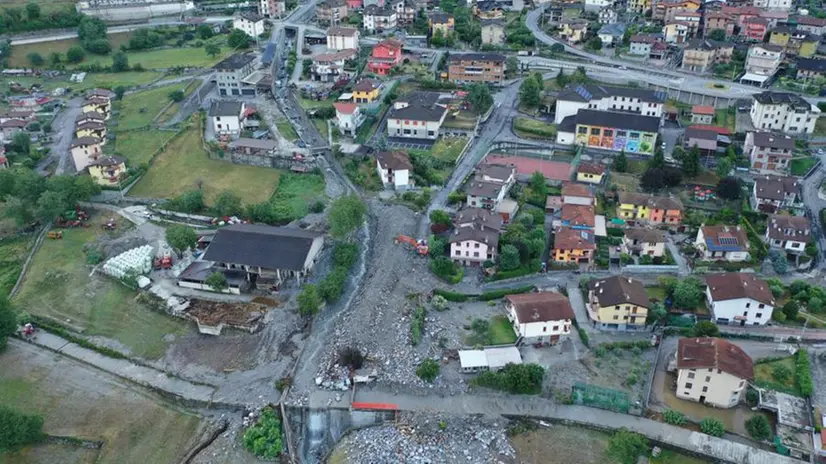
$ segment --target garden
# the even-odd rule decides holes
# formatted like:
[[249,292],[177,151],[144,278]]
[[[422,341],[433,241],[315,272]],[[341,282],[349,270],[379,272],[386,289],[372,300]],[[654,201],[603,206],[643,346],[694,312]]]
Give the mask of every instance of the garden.
[[470,325],[464,328],[470,332],[464,339],[464,344],[470,347],[504,345],[509,345],[516,342],[517,336],[510,321],[503,315],[496,315],[489,319],[474,319]]
[[522,138],[543,139],[555,140],[557,131],[556,125],[535,119],[520,117],[516,117],[513,121],[513,128],[515,133]]

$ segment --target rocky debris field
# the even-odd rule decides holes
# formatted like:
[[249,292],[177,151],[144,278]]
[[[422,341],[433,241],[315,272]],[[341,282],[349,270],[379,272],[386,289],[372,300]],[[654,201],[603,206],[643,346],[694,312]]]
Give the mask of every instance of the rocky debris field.
[[357,464],[401,462],[413,464],[418,463],[510,463],[515,462],[515,453],[505,433],[507,419],[478,416],[464,416],[429,413],[402,413],[396,423],[362,429],[351,433],[342,439],[331,457],[331,461],[336,458],[349,464]]

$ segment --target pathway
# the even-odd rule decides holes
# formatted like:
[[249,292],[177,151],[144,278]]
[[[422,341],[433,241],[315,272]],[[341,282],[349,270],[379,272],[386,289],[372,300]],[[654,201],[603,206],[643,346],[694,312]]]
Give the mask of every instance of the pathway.
[[73,172],[74,170],[74,163],[68,161],[70,145],[74,137],[75,120],[82,112],[82,98],[79,97],[69,100],[64,108],[62,108],[51,124],[53,131],[53,142],[49,145],[50,151],[49,156],[40,161],[37,166],[37,170],[42,172],[55,158],[57,162],[55,172],[58,175],[62,174],[68,169]]
[[670,237],[667,237],[666,242],[666,247],[671,253],[675,263],[679,266],[678,275],[686,275],[690,274],[690,269],[685,258],[681,253],[679,249]]
[[583,298],[582,293],[576,283],[568,283],[567,288],[568,298],[576,316],[576,320],[580,328],[584,329],[589,335],[598,332],[593,326],[588,316],[587,311],[586,304]]

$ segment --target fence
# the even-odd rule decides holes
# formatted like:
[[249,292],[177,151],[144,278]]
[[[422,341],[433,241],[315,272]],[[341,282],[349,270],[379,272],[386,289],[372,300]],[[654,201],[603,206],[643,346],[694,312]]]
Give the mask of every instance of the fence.
[[654,273],[658,274],[663,273],[675,273],[679,272],[679,265],[627,265],[622,267],[624,271],[636,273]]
[[632,405],[628,393],[595,385],[578,382],[573,385],[571,399],[574,404],[608,410],[627,414],[638,415],[642,415],[642,408],[638,405]]

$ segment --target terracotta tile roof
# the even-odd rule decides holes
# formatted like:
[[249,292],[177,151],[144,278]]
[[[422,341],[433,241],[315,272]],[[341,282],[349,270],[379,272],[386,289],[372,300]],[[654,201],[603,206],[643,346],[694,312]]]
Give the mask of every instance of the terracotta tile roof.
[[352,114],[358,109],[358,104],[350,103],[337,102],[333,104],[337,112],[344,114]]
[[596,249],[595,238],[592,231],[582,230],[577,230],[567,227],[562,227],[555,233],[554,242],[554,250],[592,250]]
[[468,189],[468,194],[472,196],[488,198],[497,198],[500,192],[506,185],[498,182],[480,181],[476,180],[471,182]]
[[588,187],[584,185],[571,182],[567,182],[563,184],[561,191],[562,196],[571,196],[593,198],[595,197],[592,191]]
[[544,322],[566,320],[573,320],[575,317],[573,310],[568,300],[564,295],[553,292],[540,292],[538,293],[531,293],[511,295],[506,296],[504,299],[513,305],[518,323]]
[[629,228],[625,230],[625,239],[634,240],[647,243],[665,243],[665,236],[662,231],[657,229],[641,228]]
[[370,79],[364,79],[357,83],[352,90],[362,92],[370,92],[381,87],[381,82],[376,80]]
[[588,286],[594,293],[600,307],[605,307],[626,304],[632,304],[646,308],[650,307],[650,302],[643,285],[641,281],[627,277],[621,276],[613,276],[603,279],[591,281]]
[[701,229],[705,245],[709,251],[728,252],[735,252],[748,251],[748,241],[746,233],[740,226],[726,225],[714,225],[710,226],[702,226]]
[[715,115],[715,109],[713,106],[701,105],[694,105],[692,108],[692,114],[709,115]]
[[772,305],[775,303],[773,296],[766,282],[749,273],[740,273],[733,272],[729,273],[714,274],[706,276],[706,281],[713,300],[716,301],[723,301],[742,298],[750,298],[761,303]]
[[768,223],[768,237],[771,239],[787,241],[789,240],[807,243],[812,239],[810,221],[804,216],[770,215]]
[[595,214],[594,207],[589,205],[584,205],[564,204],[561,209],[562,210],[561,219],[566,226],[585,226],[593,228],[595,225]]
[[597,163],[590,163],[584,162],[579,165],[577,172],[580,173],[586,173],[590,174],[599,175],[604,174],[606,168],[602,165]]
[[395,152],[379,152],[375,157],[383,169],[392,169],[396,171],[401,170],[412,170],[413,167],[406,152],[393,151]]
[[678,341],[677,364],[677,369],[718,369],[741,379],[749,380],[753,379],[753,361],[740,347],[722,339],[714,338],[683,338]]

